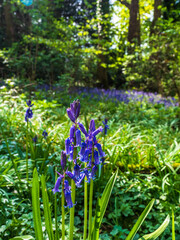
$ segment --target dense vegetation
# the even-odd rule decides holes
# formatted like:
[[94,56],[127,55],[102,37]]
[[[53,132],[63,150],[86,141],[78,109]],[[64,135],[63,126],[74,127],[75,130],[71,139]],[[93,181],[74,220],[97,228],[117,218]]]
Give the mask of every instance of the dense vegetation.
[[[178,121],[176,117],[179,110],[174,104],[167,106],[160,102],[154,103],[148,100],[137,100],[137,93],[129,95],[129,102],[110,100],[99,94],[88,95],[87,90],[81,93],[75,91],[70,93],[57,90],[40,91],[21,92],[12,80],[1,88],[1,116],[0,120],[1,130],[1,183],[0,187],[1,193],[1,205],[2,213],[0,233],[3,240],[19,235],[24,235],[28,234],[32,236],[34,231],[32,222],[31,191],[27,187],[31,187],[32,172],[35,165],[40,175],[45,173],[50,202],[53,210],[54,195],[52,191],[54,184],[54,170],[56,166],[59,170],[61,152],[64,148],[64,141],[69,135],[69,122],[66,110],[72,100],[78,97],[81,103],[81,121],[87,126],[91,118],[95,119],[97,126],[103,125],[102,121],[107,117],[109,126],[108,135],[99,137],[106,155],[105,164],[103,168],[104,174],[96,178],[94,196],[94,210],[97,198],[102,191],[113,170],[119,167],[119,172],[101,228],[100,239],[124,239],[147,204],[153,198],[157,199],[155,205],[136,237],[136,239],[144,234],[154,231],[163,221],[172,208],[175,213],[175,225],[179,223],[179,179],[178,175],[180,159],[179,150],[180,152]],[[79,188],[76,199],[75,232],[74,238],[79,240],[82,235],[83,207],[83,193]],[[28,144],[27,141],[27,128],[24,116],[26,109],[26,101],[30,92],[33,100],[33,115],[31,127],[28,131]],[[160,239],[172,239],[170,224]],[[28,145],[28,174],[29,182],[27,185],[26,164],[27,149]],[[45,139],[42,134],[45,129],[49,136]],[[60,208],[58,207],[58,221],[61,221]],[[180,234],[178,227],[176,227],[176,236]],[[37,135],[37,142],[32,141]],[[57,200],[60,207],[60,199],[58,196]],[[67,224],[69,218],[67,213],[66,218]],[[161,97],[154,94],[155,99]],[[19,186],[18,175],[21,182]],[[65,228],[68,232],[68,224]]]
[[180,97],[179,75],[180,63],[179,49],[180,43],[180,29],[179,25],[180,15],[180,2],[173,0],[166,1],[162,0],[128,0],[122,1],[96,0],[80,1],[58,0],[54,1],[48,0],[34,0],[32,5],[26,6],[17,0],[6,1],[2,0],[0,4],[0,73],[3,78],[16,77],[21,84],[45,83],[53,85],[57,83],[64,86],[87,86],[104,88],[115,87],[120,89],[125,88],[139,88],[146,91],[158,92],[166,96],[171,95]]

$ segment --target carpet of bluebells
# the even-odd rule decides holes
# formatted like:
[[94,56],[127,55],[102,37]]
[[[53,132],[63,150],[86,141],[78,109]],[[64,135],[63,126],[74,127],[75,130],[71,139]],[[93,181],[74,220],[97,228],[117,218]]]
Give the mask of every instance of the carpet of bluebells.
[[[68,92],[71,94],[81,95],[83,97],[87,97],[99,101],[104,100],[102,101],[107,101],[111,100],[113,102],[120,103],[118,102],[123,102],[127,104],[130,102],[139,102],[143,103],[144,102],[148,102],[154,104],[160,104],[166,106],[164,107],[175,106],[179,106],[178,100],[174,97],[163,97],[159,94],[155,93],[132,90],[124,91],[126,90],[106,89],[108,90],[96,88],[79,87],[75,87],[77,88],[73,88]],[[47,91],[51,89],[49,85],[40,85],[36,88],[39,89]],[[63,90],[64,92],[64,88],[60,88],[52,87],[53,90],[62,92]]]
[[[155,205],[136,236],[135,239],[158,228],[168,214],[173,208],[175,215],[176,239],[180,234],[178,225],[180,221],[179,202],[179,192],[180,186],[179,172],[180,158],[179,107],[177,99],[170,97],[166,98],[156,94],[139,91],[107,90],[92,88],[74,88],[66,90],[59,87],[50,87],[45,85],[22,90],[12,82],[7,81],[0,89],[0,201],[1,216],[0,221],[0,239],[8,240],[16,236],[29,235],[34,236],[33,220],[31,196],[31,188],[33,169],[37,168],[39,175],[44,174],[47,185],[47,190],[52,211],[55,196],[62,193],[60,186],[65,175],[67,179],[64,181],[66,205],[71,208],[76,203],[74,239],[80,239],[83,231],[83,195],[80,187],[85,175],[89,181],[94,178],[94,191],[93,212],[96,207],[96,200],[103,191],[108,180],[112,173],[119,169],[118,176],[102,224],[100,232],[100,239],[104,240],[115,239],[125,239],[130,230],[145,207],[152,198],[156,199]],[[77,187],[76,202],[72,203],[68,179],[72,179]],[[79,147],[78,157],[74,162],[74,171],[72,172],[67,167],[73,155],[74,145]],[[170,224],[159,239],[164,240],[172,240],[171,229]],[[85,168],[83,164],[90,153],[87,151],[92,151],[94,145],[94,162],[89,161]],[[58,220],[61,229],[60,198],[57,197],[57,206]],[[68,232],[69,208],[67,207],[65,220],[66,224],[64,231]],[[78,99],[81,104],[81,109],[69,104]],[[51,223],[55,225],[54,215]],[[71,113],[75,107],[77,111]],[[56,173],[58,178],[55,183]],[[73,140],[76,135],[76,142]],[[104,165],[100,169],[99,165]]]

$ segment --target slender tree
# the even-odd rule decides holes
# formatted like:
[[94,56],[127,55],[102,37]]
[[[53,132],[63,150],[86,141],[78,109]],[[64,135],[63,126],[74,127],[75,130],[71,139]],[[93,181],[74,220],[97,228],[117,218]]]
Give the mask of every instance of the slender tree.
[[130,13],[129,21],[128,32],[128,42],[132,43],[136,43],[136,44],[140,45],[140,21],[139,4],[139,0],[131,0],[131,3],[130,3],[125,0],[118,0],[129,9]]
[[155,26],[157,21],[161,16],[161,8],[160,8],[162,4],[162,0],[154,0],[154,12],[153,19],[150,30],[150,35],[151,35],[156,32]]

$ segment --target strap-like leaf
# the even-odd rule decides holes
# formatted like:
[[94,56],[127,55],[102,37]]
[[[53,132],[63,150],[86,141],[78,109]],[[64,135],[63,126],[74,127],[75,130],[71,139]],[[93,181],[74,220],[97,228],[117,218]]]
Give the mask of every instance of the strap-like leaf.
[[172,208],[172,240],[175,240],[175,229],[174,216],[174,210]]
[[45,178],[43,174],[41,178],[42,191],[42,195],[44,210],[44,215],[46,228],[49,238],[49,240],[54,240],[53,231],[51,217],[51,213],[49,205],[49,201],[46,187]]
[[33,214],[34,226],[36,239],[41,240],[43,240],[43,235],[41,222],[40,209],[39,192],[39,185],[38,174],[36,168],[35,168],[33,173],[32,190],[32,200]]
[[23,236],[19,236],[9,239],[10,240],[33,240],[35,239],[31,236],[29,235],[25,235]]
[[145,235],[141,238],[138,240],[154,240],[158,238],[164,231],[168,225],[170,221],[170,217],[168,216],[167,216],[163,223],[161,225],[157,230],[152,233]]
[[99,239],[99,235],[100,221],[100,215],[101,211],[100,204],[100,199],[98,198],[96,205],[95,220],[95,222],[93,234],[93,238],[94,240],[97,239],[97,240]]
[[[92,230],[91,235],[93,240],[99,238],[97,238],[94,236],[97,236],[97,231],[99,231],[98,227],[97,229],[97,224],[95,227],[95,225],[97,222],[97,217],[98,219],[98,223],[99,229],[101,224],[101,223],[105,213],[109,200],[109,199],[111,195],[112,190],[117,177],[118,171],[117,169],[116,173],[113,174],[106,185],[106,186],[103,192],[102,196],[98,201],[98,206],[99,204],[98,211],[96,209],[96,214],[93,221]],[[95,237],[96,238],[93,238],[93,236]]]
[[139,229],[144,221],[146,217],[150,211],[154,203],[155,199],[152,199],[141,215],[138,219],[136,223],[127,237],[126,240],[132,240]]

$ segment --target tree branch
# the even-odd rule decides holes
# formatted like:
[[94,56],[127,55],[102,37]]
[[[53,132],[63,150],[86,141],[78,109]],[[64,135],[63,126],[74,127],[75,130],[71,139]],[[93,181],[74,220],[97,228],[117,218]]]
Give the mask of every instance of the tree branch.
[[130,3],[129,3],[125,0],[119,0],[121,4],[125,5],[129,10],[130,8]]

